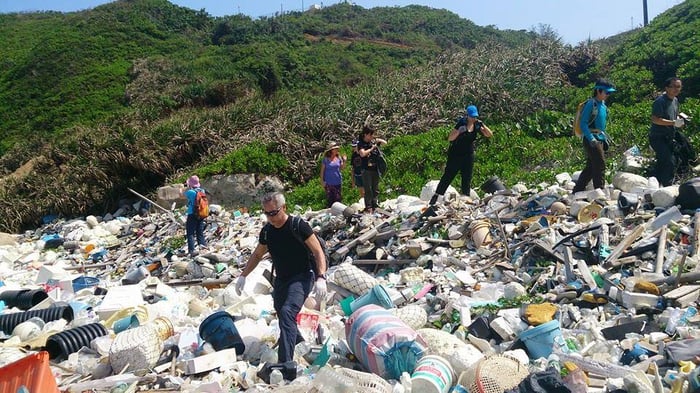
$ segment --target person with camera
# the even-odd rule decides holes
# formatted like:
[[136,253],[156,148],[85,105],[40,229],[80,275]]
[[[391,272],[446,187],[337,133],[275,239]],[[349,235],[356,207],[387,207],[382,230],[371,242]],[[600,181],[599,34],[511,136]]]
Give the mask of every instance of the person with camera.
[[461,173],[461,193],[465,195],[470,194],[474,160],[475,158],[475,150],[474,143],[478,135],[482,135],[487,138],[491,138],[494,134],[482,121],[478,119],[479,115],[476,105],[470,105],[465,108],[466,112],[466,116],[460,118],[453,129],[448,136],[449,143],[447,162],[444,172],[430,201],[430,205],[434,205],[438,199],[443,197],[445,192],[458,173]]
[[380,162],[383,158],[379,149],[379,145],[388,143],[380,138],[375,138],[375,130],[372,126],[365,125],[358,139],[358,144],[357,148],[362,161],[362,182],[364,189],[365,212],[373,213],[375,209],[379,207],[378,203],[379,191],[379,180],[381,175]]
[[680,163],[674,152],[674,141],[676,138],[676,132],[685,125],[685,121],[680,115],[678,97],[682,88],[682,83],[680,79],[676,77],[671,77],[665,80],[664,86],[665,92],[653,101],[652,105],[651,126],[648,136],[650,145],[654,151],[656,156],[656,163],[655,176],[661,185],[668,186],[672,184],[676,169]]
[[[609,141],[605,132],[606,128],[608,113],[605,101],[611,93],[616,91],[613,85],[605,79],[598,79],[594,86],[592,94],[593,99],[589,99],[583,107],[580,117],[580,126],[582,133],[582,142],[586,158],[586,164],[579,176],[573,189],[573,193],[579,192],[585,190],[589,182],[593,181],[593,187],[603,189],[605,182],[604,178],[605,168],[605,158],[604,153],[608,146]],[[592,124],[588,124],[591,118],[593,119]]]

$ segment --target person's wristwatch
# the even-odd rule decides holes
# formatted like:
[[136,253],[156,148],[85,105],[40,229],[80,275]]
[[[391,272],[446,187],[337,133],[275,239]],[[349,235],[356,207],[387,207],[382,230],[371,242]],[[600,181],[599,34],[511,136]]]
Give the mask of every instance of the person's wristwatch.
[[324,272],[324,273],[318,275],[317,278],[321,278],[325,280],[327,279],[327,273]]

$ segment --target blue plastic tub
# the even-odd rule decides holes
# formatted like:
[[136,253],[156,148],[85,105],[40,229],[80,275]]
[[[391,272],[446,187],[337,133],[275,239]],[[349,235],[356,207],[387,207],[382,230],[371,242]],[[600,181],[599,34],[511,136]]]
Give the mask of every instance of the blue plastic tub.
[[560,325],[558,320],[553,320],[524,331],[519,336],[520,340],[524,343],[526,347],[531,359],[546,358],[553,352],[554,345],[559,346],[562,350],[566,350],[566,344],[561,334]]
[[234,323],[233,317],[225,311],[217,311],[206,318],[199,326],[199,334],[202,339],[210,343],[214,349],[218,351],[229,348],[235,348],[237,356],[243,354],[245,350],[245,345]]

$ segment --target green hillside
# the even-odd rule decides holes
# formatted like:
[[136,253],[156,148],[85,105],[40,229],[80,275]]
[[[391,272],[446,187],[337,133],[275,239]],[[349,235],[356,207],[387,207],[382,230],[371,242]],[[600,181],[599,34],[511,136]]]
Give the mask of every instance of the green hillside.
[[[598,76],[609,76],[621,89],[612,99],[611,134],[619,137],[611,153],[618,154],[635,143],[644,146],[652,95],[669,71],[692,81],[697,75],[698,42],[687,41],[690,48],[672,59],[674,65],[653,68],[640,50],[656,35],[686,27],[672,22],[679,8],[684,18],[700,9],[700,1],[686,1],[655,19],[650,26],[627,34],[619,44],[566,46],[549,35],[482,28],[447,11],[416,6],[367,9],[342,3],[316,11],[253,20],[241,15],[219,18],[172,5],[164,0],[122,0],[79,13],[0,14],[0,134],[1,138],[0,229],[13,230],[34,225],[45,215],[99,214],[114,208],[129,187],[148,191],[195,170],[204,175],[244,172],[275,173],[296,188],[289,201],[319,207],[322,201],[315,158],[329,140],[350,141],[365,122],[372,122],[392,143],[386,147],[393,169],[385,181],[392,194],[419,191],[425,179],[439,177],[445,147],[444,134],[467,102],[476,103],[497,136],[481,146],[474,181],[496,174],[509,183],[522,180],[537,184],[559,171],[581,169],[583,157],[577,142],[569,136],[574,105],[590,93],[591,81]],[[684,101],[684,112],[691,114],[698,109],[697,99]],[[697,17],[685,23],[697,26]]]

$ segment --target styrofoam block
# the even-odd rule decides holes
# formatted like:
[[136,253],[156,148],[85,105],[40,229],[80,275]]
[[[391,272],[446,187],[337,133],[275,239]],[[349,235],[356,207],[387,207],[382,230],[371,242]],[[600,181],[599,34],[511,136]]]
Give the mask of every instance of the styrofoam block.
[[70,275],[67,271],[62,268],[58,266],[52,265],[42,265],[40,268],[36,278],[34,282],[38,284],[41,283],[45,283],[50,279],[58,281],[67,277]]
[[[429,201],[435,192],[440,181],[435,180],[431,180],[423,186],[422,191],[421,189],[420,199],[424,201]],[[459,194],[455,188],[449,185],[444,195],[445,196],[449,195],[458,196]]]
[[634,192],[631,190],[635,187],[642,187],[646,188],[648,185],[648,179],[643,176],[631,173],[623,172],[617,172],[614,176],[612,182],[615,188],[619,189],[624,192]]
[[511,340],[516,336],[512,328],[508,322],[504,317],[499,317],[490,322],[490,326],[502,339],[507,340]]
[[664,187],[652,192],[652,202],[655,206],[667,208],[666,207],[674,206],[677,195],[679,194],[679,185],[671,185],[673,186]]

